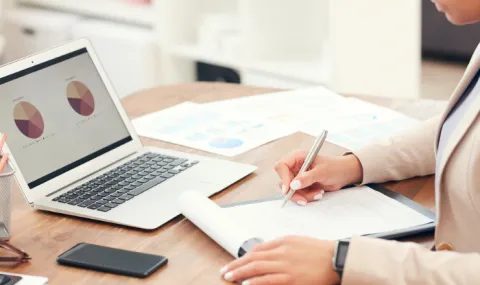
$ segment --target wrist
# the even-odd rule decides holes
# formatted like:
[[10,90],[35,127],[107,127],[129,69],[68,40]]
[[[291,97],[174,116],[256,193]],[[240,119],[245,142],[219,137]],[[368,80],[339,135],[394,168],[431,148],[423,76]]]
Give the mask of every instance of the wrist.
[[363,180],[363,168],[361,163],[359,159],[353,154],[348,154],[343,157],[345,161],[345,165],[344,166],[346,171],[344,173],[348,174],[347,175],[347,181],[346,185],[353,184],[358,184],[362,182]]
[[332,244],[331,251],[331,256],[332,264],[330,267],[328,281],[329,279],[329,284],[339,284],[341,283],[341,279],[340,276],[337,271],[335,271],[333,260],[335,260],[337,242],[333,242]]

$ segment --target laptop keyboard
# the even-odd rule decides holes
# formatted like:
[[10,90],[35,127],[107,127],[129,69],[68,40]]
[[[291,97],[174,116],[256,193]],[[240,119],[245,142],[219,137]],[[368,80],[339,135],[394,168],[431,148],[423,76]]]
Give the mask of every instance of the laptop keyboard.
[[141,156],[122,165],[53,199],[56,202],[103,212],[107,212],[125,203],[146,191],[197,164],[199,162],[155,153],[146,153]]

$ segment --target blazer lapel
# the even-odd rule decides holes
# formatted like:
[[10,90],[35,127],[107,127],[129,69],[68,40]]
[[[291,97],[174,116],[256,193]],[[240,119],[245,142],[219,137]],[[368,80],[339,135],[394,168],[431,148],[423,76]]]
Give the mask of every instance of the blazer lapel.
[[[442,160],[437,162],[439,166],[437,175],[441,178],[444,168],[455,148],[468,130],[480,111],[480,95],[469,108],[467,112],[464,115],[457,128],[453,132],[448,140],[444,149],[444,153],[442,156]],[[454,92],[447,108],[442,117],[442,123],[437,131],[435,150],[437,151],[440,134],[443,123],[448,115],[459,99],[461,97],[480,68],[480,45],[479,45],[466,71],[464,76]]]

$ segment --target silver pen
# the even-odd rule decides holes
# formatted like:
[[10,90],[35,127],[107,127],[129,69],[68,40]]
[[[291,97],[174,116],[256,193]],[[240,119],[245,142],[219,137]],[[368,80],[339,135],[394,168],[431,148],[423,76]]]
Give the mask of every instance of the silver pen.
[[[326,139],[328,134],[328,130],[324,130],[320,135],[315,141],[306,158],[297,176],[302,173],[308,170],[311,165],[318,154]],[[290,189],[289,193],[286,196],[281,207],[283,208],[286,204],[292,197],[294,194],[296,190]]]

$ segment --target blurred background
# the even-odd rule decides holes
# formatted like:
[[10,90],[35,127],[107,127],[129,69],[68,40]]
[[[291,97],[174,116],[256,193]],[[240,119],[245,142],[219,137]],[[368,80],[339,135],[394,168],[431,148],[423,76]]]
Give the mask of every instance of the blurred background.
[[370,95],[387,97],[447,99],[462,75],[468,61],[480,40],[480,25],[457,27],[450,24],[428,0],[387,1],[383,0],[227,0],[0,0],[1,24],[0,56],[3,64],[77,38],[86,37],[90,39],[120,97],[125,97],[137,91],[159,85],[201,81],[218,81],[260,86],[290,89],[323,85],[343,94]]

